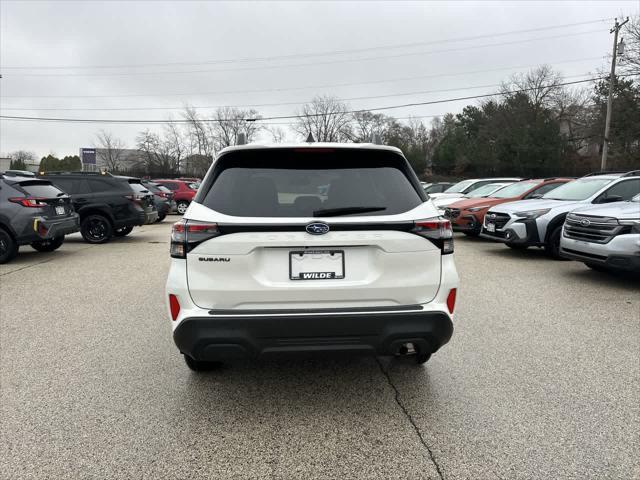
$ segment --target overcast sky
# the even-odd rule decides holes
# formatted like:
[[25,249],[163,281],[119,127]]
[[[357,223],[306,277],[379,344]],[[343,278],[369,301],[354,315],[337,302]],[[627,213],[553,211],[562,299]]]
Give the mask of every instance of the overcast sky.
[[[179,118],[181,106],[265,105],[255,107],[263,116],[292,115],[315,94],[330,94],[346,100],[352,108],[370,108],[490,93],[510,74],[544,63],[552,65],[570,80],[577,80],[606,67],[612,41],[609,30],[615,16],[639,14],[640,0],[622,0],[563,2],[266,2],[100,2],[86,1],[24,2],[0,1],[0,114],[13,116],[106,119],[154,119]],[[153,125],[77,124],[0,120],[0,155],[19,149],[33,150],[38,156],[76,154],[79,148],[93,146],[97,130],[106,129],[133,146],[137,132]],[[396,117],[421,116],[429,123],[429,116],[458,111],[473,100],[412,107],[383,111]],[[212,108],[201,108],[198,112],[205,118]]]

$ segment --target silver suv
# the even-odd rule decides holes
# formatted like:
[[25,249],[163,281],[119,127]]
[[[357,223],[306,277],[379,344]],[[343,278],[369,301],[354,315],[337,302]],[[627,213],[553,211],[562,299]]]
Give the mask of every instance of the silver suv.
[[602,206],[595,206],[580,208],[568,214],[564,226],[561,242],[561,255],[568,258],[582,261],[588,266],[597,270],[606,269],[613,269],[640,272],[640,195],[636,195],[631,201]]
[[539,199],[533,199],[501,204],[489,210],[485,216],[481,236],[504,243],[511,248],[519,249],[531,246],[544,247],[549,256],[560,259],[560,241],[563,224],[568,213],[576,208],[593,204],[601,204],[630,200],[640,192],[640,170],[623,173],[599,173],[591,174],[563,185],[549,192]]

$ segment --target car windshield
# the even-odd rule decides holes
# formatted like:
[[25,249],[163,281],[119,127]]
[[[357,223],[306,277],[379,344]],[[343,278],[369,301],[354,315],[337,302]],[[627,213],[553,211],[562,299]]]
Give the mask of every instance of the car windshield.
[[403,213],[418,206],[424,201],[408,177],[409,171],[405,160],[396,154],[383,151],[355,151],[347,149],[301,152],[290,149],[284,149],[267,152],[248,151],[227,154],[218,161],[213,184],[206,192],[201,189],[197,201],[214,210],[228,215],[250,217],[319,217],[341,215],[385,215]]
[[466,197],[471,198],[478,198],[487,196],[501,187],[501,184],[487,184],[475,189],[470,192],[466,194]]
[[502,199],[507,198],[517,197],[523,194],[527,191],[539,184],[541,182],[535,181],[526,181],[524,182],[518,182],[504,187],[497,191],[491,195],[494,198],[498,198]]
[[459,182],[448,188],[444,193],[460,193],[464,191],[470,186],[477,181],[475,180],[466,180]]
[[572,201],[577,201],[584,200],[592,196],[603,187],[610,183],[613,179],[609,178],[588,177],[565,184],[545,194],[542,198],[555,200]]

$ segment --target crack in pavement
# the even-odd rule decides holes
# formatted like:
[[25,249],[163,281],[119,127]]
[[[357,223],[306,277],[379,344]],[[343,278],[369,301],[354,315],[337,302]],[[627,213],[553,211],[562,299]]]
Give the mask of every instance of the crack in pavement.
[[444,480],[444,475],[431,449],[424,438],[419,428],[411,415],[402,403],[400,399],[400,393],[398,389],[394,384],[389,373],[383,366],[379,358],[375,356],[375,360],[386,379],[388,384],[395,391],[395,401],[411,424],[420,442],[428,452],[429,457],[435,468],[441,480]]

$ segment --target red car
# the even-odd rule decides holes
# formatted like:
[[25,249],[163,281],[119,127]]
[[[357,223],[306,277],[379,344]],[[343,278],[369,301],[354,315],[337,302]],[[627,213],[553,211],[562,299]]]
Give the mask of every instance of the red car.
[[479,236],[486,212],[492,207],[499,204],[521,200],[538,198],[557,187],[572,180],[568,178],[548,178],[546,179],[527,179],[508,185],[493,193],[491,197],[487,197],[463,199],[448,206],[445,211],[445,216],[451,221],[453,230],[462,232],[469,236]]
[[152,181],[169,189],[173,192],[174,196],[173,200],[176,202],[176,209],[180,216],[184,214],[197,192],[197,187],[195,183],[176,179],[156,179]]

